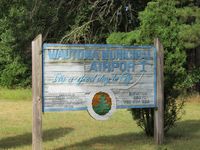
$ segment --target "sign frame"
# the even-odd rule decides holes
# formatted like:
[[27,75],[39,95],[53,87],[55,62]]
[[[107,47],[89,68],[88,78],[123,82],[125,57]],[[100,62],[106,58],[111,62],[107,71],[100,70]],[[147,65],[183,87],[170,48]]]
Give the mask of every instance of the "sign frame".
[[45,79],[45,64],[44,59],[45,61],[45,51],[47,47],[92,47],[96,48],[100,47],[107,48],[124,48],[143,49],[153,49],[153,59],[154,69],[153,67],[154,75],[154,79],[153,83],[154,89],[154,104],[152,105],[146,105],[140,106],[142,105],[123,106],[116,106],[116,109],[123,109],[140,108],[156,108],[157,106],[157,101],[156,97],[157,93],[157,72],[156,74],[157,66],[157,56],[156,47],[152,45],[148,45],[138,46],[137,45],[131,46],[121,45],[103,44],[65,44],[47,43],[43,43],[42,48],[42,98],[42,112],[48,112],[65,111],[72,111],[83,110],[87,110],[87,106],[85,107],[74,109],[76,108],[69,109],[71,108],[65,108],[59,109],[61,108],[47,109],[45,111],[45,105],[44,100],[45,102],[45,96],[44,91],[45,87],[44,83]]

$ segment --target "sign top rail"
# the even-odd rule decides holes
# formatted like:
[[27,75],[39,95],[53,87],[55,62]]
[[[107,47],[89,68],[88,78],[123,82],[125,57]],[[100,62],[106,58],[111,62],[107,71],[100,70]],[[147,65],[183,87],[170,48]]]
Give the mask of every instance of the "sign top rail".
[[75,46],[73,47],[100,47],[115,48],[134,48],[147,49],[156,48],[152,45],[130,45],[132,46],[128,45],[124,45],[110,44],[65,44],[49,43],[43,43],[43,49],[47,49],[49,47],[56,47],[54,46],[59,47],[57,46],[62,47],[71,46],[71,47]]

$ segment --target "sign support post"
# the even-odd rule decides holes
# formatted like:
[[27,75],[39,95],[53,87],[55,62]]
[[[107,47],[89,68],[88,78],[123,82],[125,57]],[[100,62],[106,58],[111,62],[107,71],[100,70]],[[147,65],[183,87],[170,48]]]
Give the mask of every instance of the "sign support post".
[[158,144],[163,144],[164,138],[164,76],[163,72],[164,56],[163,47],[158,38],[157,37],[154,41],[154,44],[157,50],[157,96],[156,94],[157,100],[156,99],[157,105],[157,107],[154,112],[154,135],[155,143]]
[[40,33],[32,42],[32,108],[32,149],[35,150],[42,150],[42,36]]

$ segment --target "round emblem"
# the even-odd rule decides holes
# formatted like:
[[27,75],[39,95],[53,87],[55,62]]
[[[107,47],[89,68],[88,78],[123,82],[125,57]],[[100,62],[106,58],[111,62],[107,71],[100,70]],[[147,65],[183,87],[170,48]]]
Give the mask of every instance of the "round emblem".
[[108,90],[96,90],[92,92],[91,93],[89,97],[90,97],[90,99],[88,103],[88,111],[93,118],[97,120],[107,120],[112,114],[116,109],[116,100],[112,91]]

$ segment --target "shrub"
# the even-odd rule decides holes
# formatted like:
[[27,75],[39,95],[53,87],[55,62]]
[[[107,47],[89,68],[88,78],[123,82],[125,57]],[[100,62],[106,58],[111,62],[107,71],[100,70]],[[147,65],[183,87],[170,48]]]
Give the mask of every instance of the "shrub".
[[[147,6],[144,11],[139,14],[139,18],[141,23],[138,29],[129,33],[115,33],[111,34],[107,41],[108,43],[113,44],[124,44],[128,45],[135,44],[145,44],[143,45],[153,44],[153,39],[157,37],[160,39],[164,47],[164,84],[165,89],[164,94],[164,131],[167,132],[174,124],[180,117],[184,103],[184,101],[177,102],[176,99],[178,96],[184,93],[186,86],[182,83],[187,76],[186,67],[186,54],[183,46],[183,43],[180,39],[179,34],[180,30],[177,18],[175,3],[173,0],[166,1],[159,0],[155,2],[149,2]],[[138,125],[145,130],[147,135],[152,136],[154,132],[154,110],[146,108],[147,109],[131,109],[132,116],[136,120]]]

